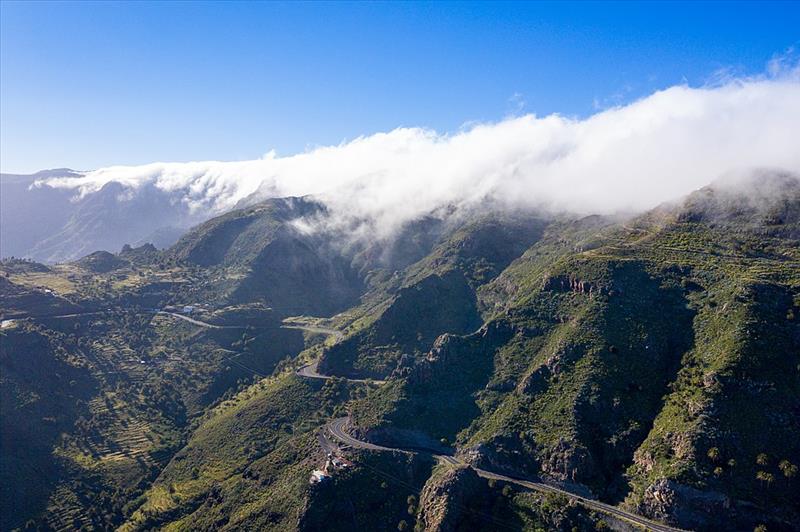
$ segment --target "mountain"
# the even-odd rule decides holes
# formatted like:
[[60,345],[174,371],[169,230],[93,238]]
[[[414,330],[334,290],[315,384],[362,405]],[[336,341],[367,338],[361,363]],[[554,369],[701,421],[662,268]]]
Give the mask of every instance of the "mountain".
[[284,315],[309,314],[329,314],[347,307],[357,299],[360,287],[360,281],[338,249],[322,234],[305,231],[295,224],[299,220],[320,214],[325,210],[321,204],[302,198],[288,198],[271,200],[215,218],[192,229],[167,251],[167,256],[176,262],[192,264],[214,272],[219,281],[215,281],[212,290],[217,294],[222,294],[226,302],[247,302],[260,301]]
[[1,257],[22,256],[32,257],[30,250],[39,242],[53,235],[65,225],[74,209],[69,199],[75,194],[70,191],[45,187],[33,187],[34,183],[40,179],[63,176],[77,176],[72,170],[65,169],[43,171],[29,175],[0,174],[0,253]]
[[443,332],[469,333],[482,323],[476,291],[496,276],[517,256],[540,236],[547,222],[534,215],[488,216],[471,221],[443,234],[440,242],[422,259],[407,266],[402,274],[395,274],[389,281],[381,283],[363,297],[365,303],[356,312],[364,315],[349,325],[350,334],[342,341],[322,353],[319,366],[333,374],[382,378],[388,376],[396,362],[409,353],[424,351]]
[[99,249],[115,253],[125,244],[138,245],[149,242],[165,248],[173,244],[186,229],[204,219],[204,215],[191,212],[185,204],[166,193],[151,186],[133,190],[115,182],[108,183],[98,191],[80,196],[73,190],[55,188],[36,182],[59,177],[81,177],[81,173],[66,169],[55,169],[27,175],[0,174],[0,241],[0,257],[24,257],[47,263],[70,261]]
[[[798,308],[798,207],[800,203],[797,179],[775,176],[738,192],[723,186],[701,189],[678,206],[667,206],[621,225],[607,226],[588,249],[582,244],[597,229],[583,221],[554,228],[479,293],[492,315],[481,329],[469,335],[445,335],[387,386],[376,389],[352,407],[352,415],[365,436],[383,442],[400,438],[455,440],[469,462],[583,486],[602,499],[623,504],[646,515],[687,528],[723,528],[756,526],[758,520],[775,520],[774,527],[790,527],[798,509],[790,496],[799,449],[792,435],[798,432],[800,330],[794,318]],[[758,194],[765,184],[775,189],[770,197]],[[769,513],[782,507],[786,514]]]
[[93,252],[82,259],[52,266],[17,260],[0,262],[3,321],[0,363],[2,402],[2,527],[236,530],[600,530],[604,529],[797,530],[800,407],[800,182],[796,176],[765,171],[749,179],[721,181],[637,216],[580,216],[533,211],[436,212],[407,224],[390,238],[367,238],[332,220],[326,205],[312,198],[265,199],[194,226],[168,249],[126,246],[120,253]]

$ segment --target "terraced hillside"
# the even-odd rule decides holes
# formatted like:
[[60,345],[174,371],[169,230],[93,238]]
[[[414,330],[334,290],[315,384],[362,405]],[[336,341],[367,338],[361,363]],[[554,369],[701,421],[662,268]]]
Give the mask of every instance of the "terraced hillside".
[[[800,407],[800,184],[796,177],[774,174],[747,183],[718,184],[634,218],[496,212],[455,219],[432,216],[405,226],[395,241],[340,242],[341,233],[309,230],[327,214],[317,202],[294,198],[261,203],[201,224],[165,253],[148,246],[55,266],[5,261],[0,267],[3,300],[2,357],[2,529],[27,525],[55,529],[202,530],[277,529],[563,530],[632,529],[623,516],[641,516],[687,530],[797,530]],[[331,437],[333,419],[347,419],[348,440]]]
[[20,320],[2,330],[3,410],[3,508],[20,508],[20,516],[42,513],[51,528],[73,530],[76,521],[89,527],[106,528],[119,523],[125,514],[125,508],[155,476],[181,446],[188,430],[209,405],[263,374],[269,374],[283,357],[297,352],[303,344],[301,331],[280,328],[280,323],[261,318],[261,329],[251,327],[207,329],[170,316],[141,311],[114,311]]

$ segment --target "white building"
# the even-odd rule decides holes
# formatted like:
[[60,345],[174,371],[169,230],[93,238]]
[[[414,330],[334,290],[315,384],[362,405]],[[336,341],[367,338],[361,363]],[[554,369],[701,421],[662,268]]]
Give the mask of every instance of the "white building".
[[313,470],[309,481],[311,484],[315,484],[325,481],[329,476],[324,471],[320,470]]

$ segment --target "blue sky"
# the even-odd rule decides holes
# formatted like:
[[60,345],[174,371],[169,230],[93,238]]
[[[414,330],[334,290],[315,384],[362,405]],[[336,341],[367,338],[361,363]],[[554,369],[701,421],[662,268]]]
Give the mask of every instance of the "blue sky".
[[154,161],[237,160],[257,158],[273,148],[282,156],[401,126],[425,126],[441,132],[457,131],[466,124],[500,120],[512,114],[531,113],[585,117],[602,108],[625,103],[675,84],[703,85],[722,72],[743,76],[763,72],[770,58],[800,44],[800,3],[556,4],[445,3],[293,4],[257,3],[19,3],[4,1],[0,3],[0,162],[3,172],[26,172],[64,166],[86,170],[114,164],[141,164]]

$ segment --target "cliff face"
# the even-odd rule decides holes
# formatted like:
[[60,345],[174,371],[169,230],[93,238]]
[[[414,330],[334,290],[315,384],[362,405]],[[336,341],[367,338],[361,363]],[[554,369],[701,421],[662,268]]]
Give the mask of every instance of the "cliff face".
[[[720,283],[707,297],[714,297],[716,303],[702,309],[695,320],[696,344],[684,357],[683,366],[649,435],[637,451],[628,474],[635,488],[628,501],[655,516],[690,526],[701,526],[708,522],[719,523],[718,515],[735,516],[743,526],[767,522],[780,527],[793,519],[791,512],[778,519],[750,508],[750,502],[762,508],[776,505],[798,511],[789,493],[795,481],[794,467],[800,455],[795,435],[800,431],[798,412],[800,328],[793,318],[798,300],[797,290],[771,283],[727,282]],[[720,515],[719,507],[727,509]]]
[[800,312],[796,226],[797,187],[791,185],[775,198],[757,194],[745,200],[729,191],[705,190],[678,206],[667,207],[617,226],[578,223],[551,226],[540,240],[478,292],[480,306],[490,318],[476,334],[440,336],[422,356],[401,359],[392,376],[393,387],[376,390],[354,405],[353,413],[376,433],[385,429],[410,431],[455,443],[469,462],[484,468],[542,477],[588,490],[605,501],[625,504],[646,515],[692,529],[745,528],[763,524],[782,530],[795,520],[799,509],[790,494],[795,490],[800,453],[796,440],[800,407],[800,331],[796,317]]
[[476,500],[485,489],[485,483],[478,476],[472,468],[461,468],[445,469],[434,474],[425,485],[420,496],[418,522],[426,532],[453,532],[457,530],[463,530],[466,523],[472,521],[474,517],[469,515],[470,509],[477,510]]
[[[54,494],[42,490],[37,505],[51,505],[62,521],[92,505],[91,523],[98,528],[303,529],[477,529],[562,530],[602,528],[601,519],[560,498],[516,491],[514,486],[488,482],[468,468],[435,469],[429,456],[347,450],[355,466],[340,470],[328,484],[308,485],[308,473],[324,464],[327,448],[318,433],[332,418],[350,415],[352,435],[385,443],[451,450],[472,466],[518,477],[536,477],[684,528],[698,530],[797,529],[800,453],[800,250],[797,188],[776,182],[778,201],[759,187],[749,198],[712,188],[622,223],[598,216],[580,220],[466,221],[456,228],[434,221],[409,228],[405,243],[390,252],[375,243],[353,253],[293,226],[295,217],[319,208],[289,199],[240,211],[203,225],[167,253],[126,249],[119,268],[76,276],[74,264],[48,268],[21,262],[2,262],[3,313],[71,305],[114,310],[74,318],[12,322],[2,330],[4,418],[32,421],[26,437],[61,435],[63,443],[40,440],[37,457],[63,456],[76,466]],[[342,340],[322,343],[280,327],[291,303],[300,312],[330,313],[354,305],[322,322],[342,332]],[[148,307],[202,303],[197,319],[229,327],[217,329],[134,308],[147,295]],[[295,369],[321,354],[320,371],[335,376],[380,377],[382,383],[304,378]],[[60,415],[53,395],[78,397],[72,387],[84,389],[82,420]],[[29,385],[38,368],[55,367],[53,390]],[[39,284],[72,290],[68,301],[35,287]],[[97,376],[97,391],[79,376]]]

